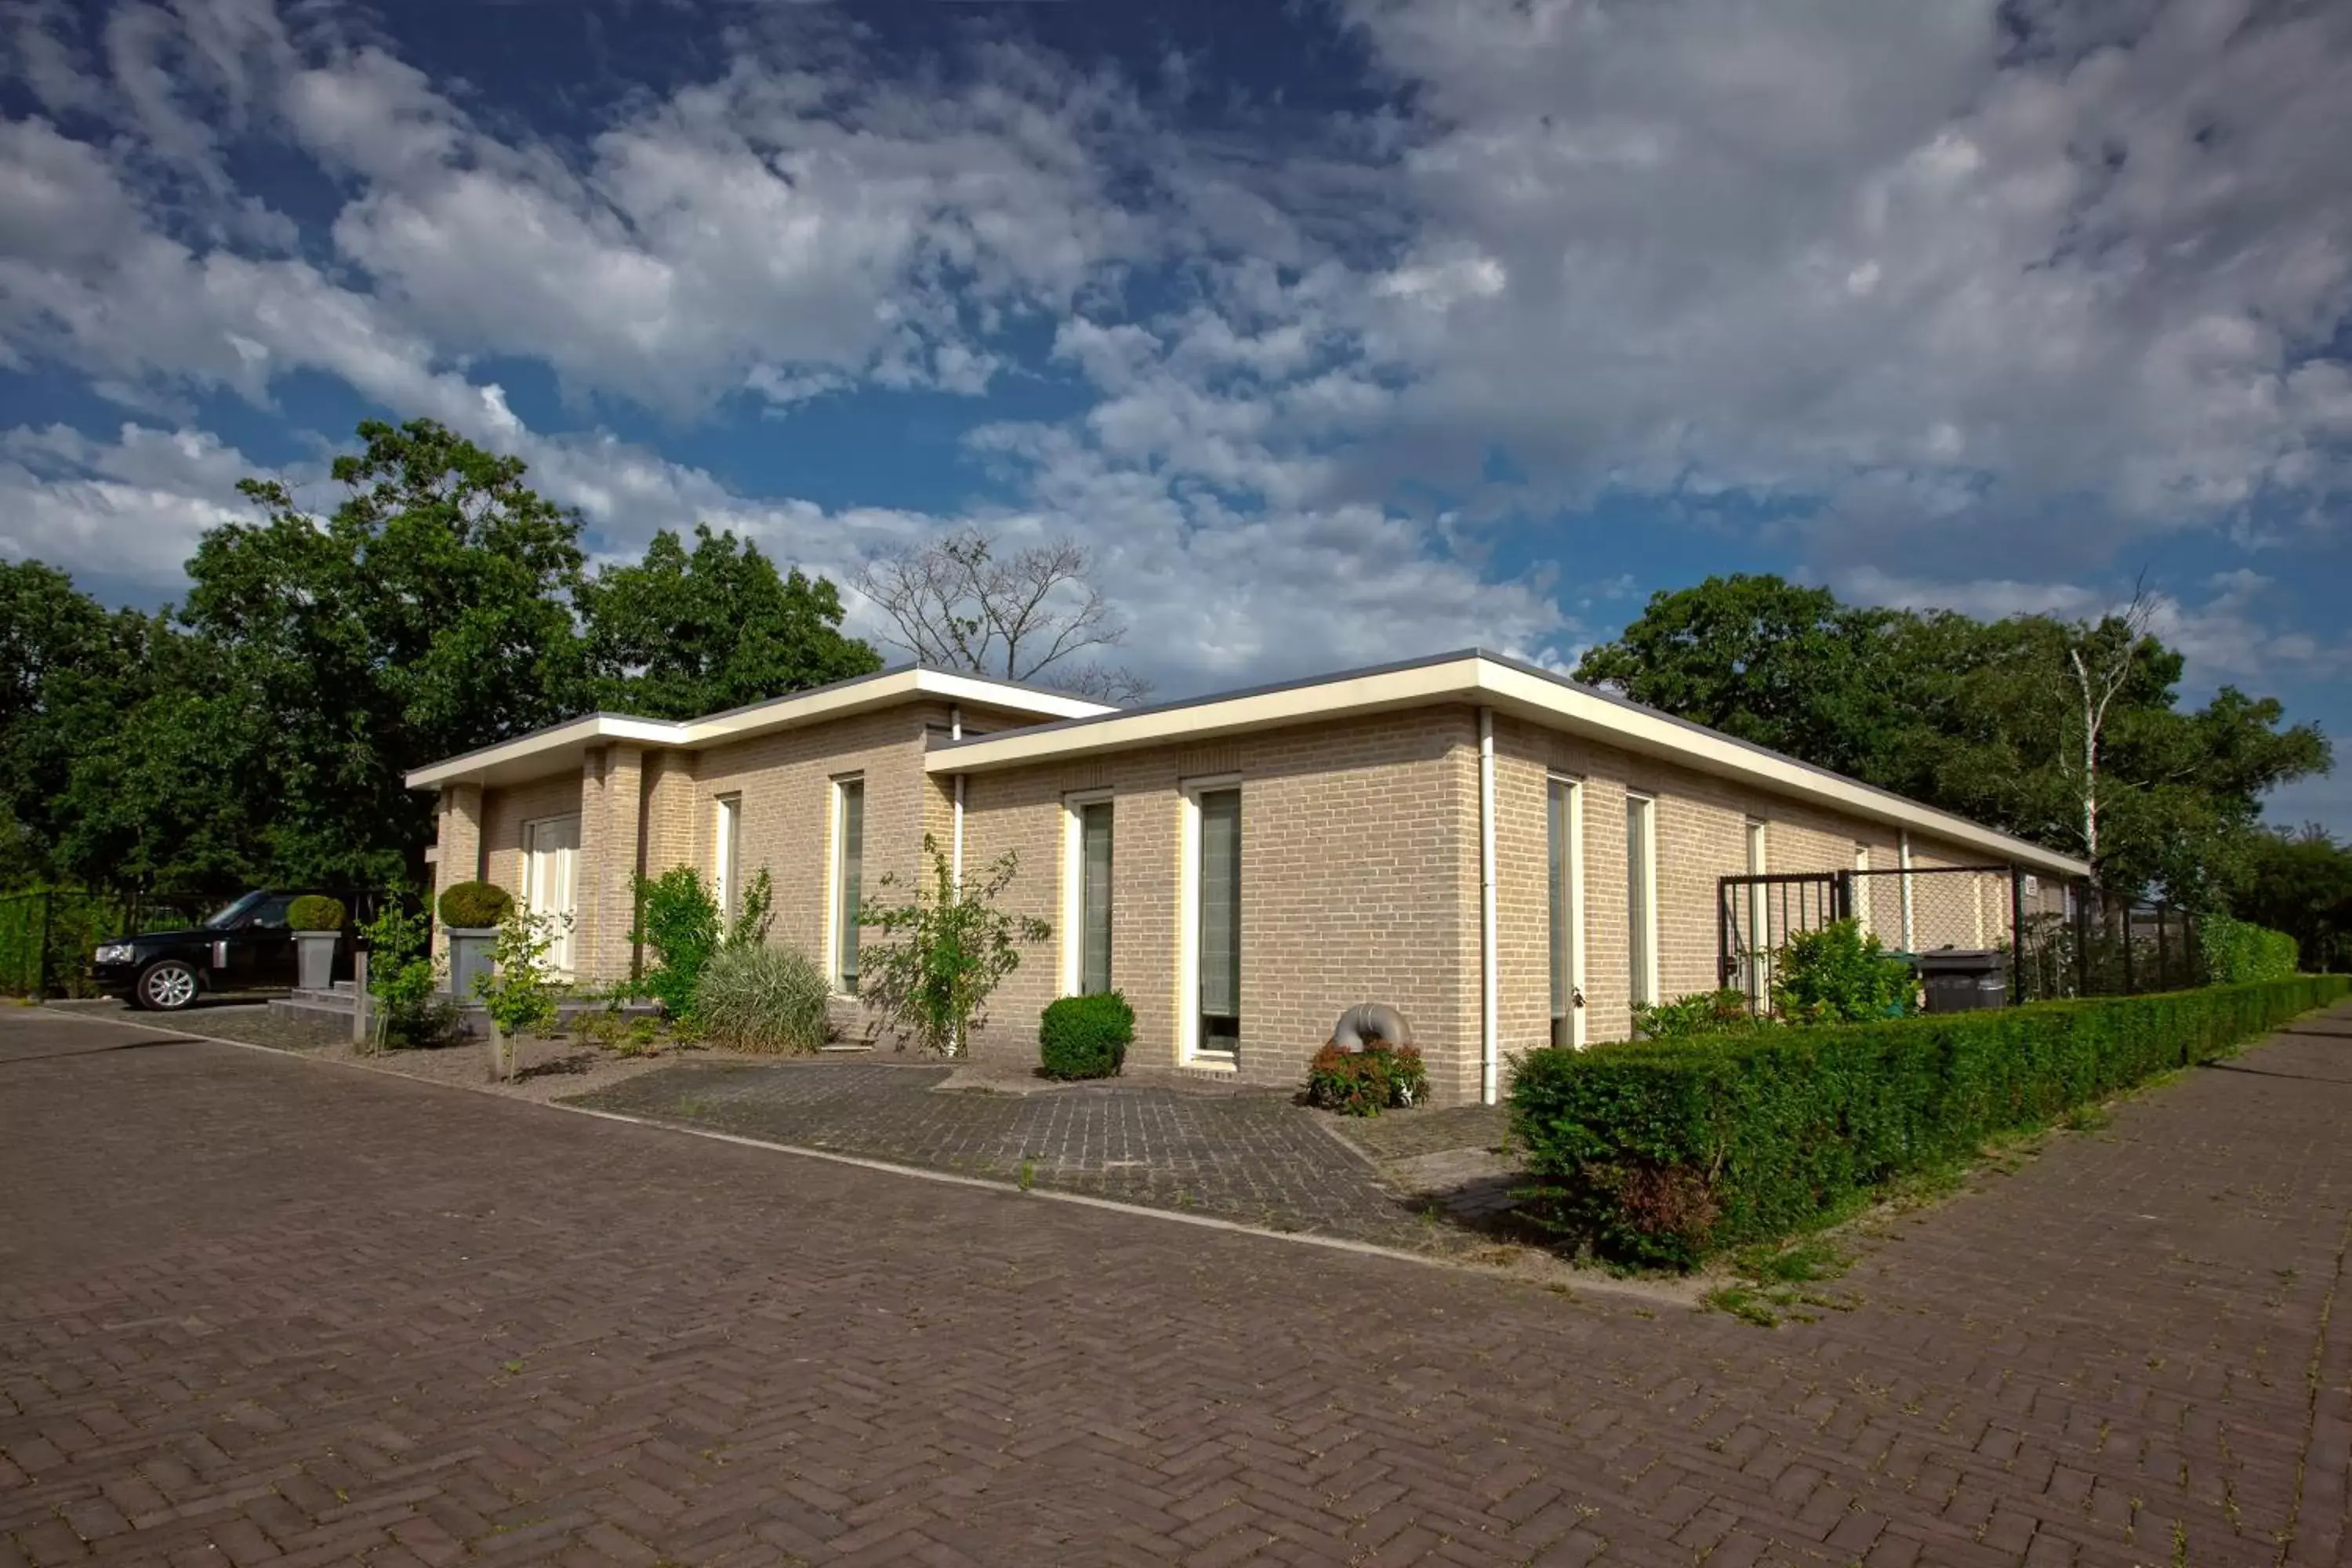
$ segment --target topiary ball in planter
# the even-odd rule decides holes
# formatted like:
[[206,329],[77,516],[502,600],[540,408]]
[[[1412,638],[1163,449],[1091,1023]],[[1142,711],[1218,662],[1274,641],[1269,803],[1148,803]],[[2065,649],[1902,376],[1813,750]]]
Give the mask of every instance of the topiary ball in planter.
[[346,922],[347,913],[345,906],[340,900],[325,895],[304,895],[292,900],[287,909],[289,927],[298,931],[341,931]]
[[1047,1078],[1071,1081],[1118,1075],[1134,1035],[1134,1013],[1120,993],[1115,992],[1065,997],[1051,1004],[1043,1014],[1040,1028],[1041,1073]]
[[455,929],[484,929],[497,926],[513,910],[514,900],[506,889],[492,883],[476,880],[454,884],[441,893],[436,908],[443,926]]

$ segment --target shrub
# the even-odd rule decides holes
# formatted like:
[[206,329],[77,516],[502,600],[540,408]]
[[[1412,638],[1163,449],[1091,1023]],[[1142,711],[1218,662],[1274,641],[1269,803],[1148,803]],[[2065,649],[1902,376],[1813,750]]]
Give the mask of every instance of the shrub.
[[395,893],[386,893],[376,917],[360,928],[369,946],[369,991],[375,1008],[374,1043],[398,1048],[439,1046],[456,1036],[459,1016],[457,1002],[440,992],[443,974],[427,952],[428,924],[422,911],[409,912]]
[[441,894],[436,907],[443,926],[460,929],[483,929],[496,927],[505,921],[514,907],[513,898],[506,889],[492,883],[476,880],[454,884]]
[[1111,1077],[1120,1072],[1126,1052],[1134,1038],[1134,1012],[1119,992],[1063,997],[1050,1004],[1044,1011],[1039,1032],[1042,1073],[1049,1079],[1070,1080]]
[[1633,1009],[1633,1029],[1643,1038],[1664,1040],[1744,1033],[1777,1026],[1773,1020],[1752,1012],[1746,994],[1735,988],[1696,993],[1654,1005],[1636,1005]]
[[652,879],[637,878],[638,920],[631,940],[650,949],[656,963],[643,977],[636,989],[660,1002],[667,1015],[676,1019],[692,1016],[699,978],[721,942],[723,932],[720,908],[693,868],[680,866]]
[[341,931],[346,923],[347,912],[344,903],[334,898],[322,895],[304,895],[292,900],[289,907],[288,916],[289,926],[297,931]]
[[2289,978],[2298,972],[2300,959],[2298,943],[2293,935],[2217,913],[2207,915],[2200,921],[2199,937],[2210,983],[2216,984],[2238,984]]
[[[1020,944],[1045,941],[1053,934],[1047,922],[1000,910],[996,903],[1017,872],[1018,856],[1010,849],[977,874],[958,879],[932,835],[924,835],[923,850],[932,868],[929,888],[917,887],[909,902],[892,906],[869,898],[859,910],[859,924],[883,932],[884,941],[861,943],[859,984],[863,999],[875,1005],[898,1037],[946,1057],[960,1054],[972,1026],[984,1021],[984,1005],[997,985],[1020,965]],[[880,879],[885,889],[897,884],[894,873]]]
[[1835,1215],[1891,1178],[1974,1156],[1990,1134],[2042,1127],[2068,1110],[2165,1070],[2208,1058],[2347,990],[2344,977],[2306,978],[2139,996],[2053,1002],[2011,1008],[1658,1045],[1639,1041],[1589,1049],[1541,1048],[1522,1058],[1511,1092],[1513,1136],[1538,1186],[1534,1215],[1610,1259],[1685,1268],[1719,1247],[1780,1237]]
[[2159,994],[2088,999],[1655,1047],[1642,1040],[1580,1052],[1547,1047],[1523,1058],[1510,1094],[1512,1133],[1539,1189],[1535,1215],[1612,1259],[1687,1268],[1716,1248],[1779,1237],[1829,1218],[1890,1178],[1972,1157],[1990,1134],[2042,1127],[2071,1107],[2213,1055],[2344,993],[2352,979],[2303,978]]
[[744,882],[735,920],[730,926],[716,899],[691,867],[677,867],[652,879],[637,877],[638,920],[630,940],[653,949],[656,966],[631,988],[632,994],[658,999],[671,1019],[689,1019],[698,1006],[699,980],[714,954],[727,948],[761,945],[772,925],[772,885],[765,867]]
[[749,1050],[780,1053],[814,1052],[824,1044],[828,1031],[828,984],[816,963],[789,946],[729,945],[711,955],[699,978],[692,1013],[707,1038],[713,1042]]
[[1308,1103],[1351,1116],[1378,1116],[1385,1109],[1410,1106],[1426,1094],[1426,1070],[1419,1052],[1412,1047],[1391,1047],[1382,1043],[1370,1043],[1360,1051],[1349,1052],[1336,1045],[1327,1045],[1311,1061],[1307,1081]]
[[1864,932],[1858,921],[1848,919],[1792,935],[1773,963],[1772,1003],[1785,1021],[1796,1024],[1865,1022],[1904,1016],[1914,1010],[1916,985],[1908,965],[1885,955],[1876,934]]
[[558,1001],[563,990],[547,956],[570,923],[570,917],[510,910],[499,925],[492,950],[493,972],[476,978],[475,987],[497,1032],[492,1042],[494,1074],[507,1079],[514,1073],[513,1037],[525,1030],[537,1031],[552,1026],[558,1016]]

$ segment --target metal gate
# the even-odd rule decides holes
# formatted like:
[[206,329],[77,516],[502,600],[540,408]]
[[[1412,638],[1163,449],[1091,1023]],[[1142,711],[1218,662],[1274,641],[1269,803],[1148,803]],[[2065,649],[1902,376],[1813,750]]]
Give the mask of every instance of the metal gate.
[[1822,872],[1733,875],[1718,879],[1719,985],[1743,993],[1758,1012],[1769,1009],[1774,958],[1793,936],[1845,919],[1856,920],[1891,954],[1910,955],[1944,949],[1998,950],[2008,954],[2011,999],[2019,1003],[2065,996],[2128,994],[2202,985],[2207,974],[2194,918],[2179,909],[2097,892],[2074,880],[2037,875],[2009,865],[1846,868]]
[[1853,889],[1849,874],[1843,872],[1763,873],[1722,877],[1718,886],[1719,985],[1746,994],[1753,1009],[1763,1010],[1769,1005],[1772,958],[1794,933],[1817,929],[1851,916]]

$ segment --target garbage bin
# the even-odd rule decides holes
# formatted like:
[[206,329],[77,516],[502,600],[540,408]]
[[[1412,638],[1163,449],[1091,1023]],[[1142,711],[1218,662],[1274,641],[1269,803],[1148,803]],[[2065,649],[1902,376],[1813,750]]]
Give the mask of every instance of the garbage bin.
[[2007,953],[1998,950],[1944,949],[1919,953],[1916,963],[1924,987],[1926,1010],[1932,1014],[2002,1007],[2010,1003]]

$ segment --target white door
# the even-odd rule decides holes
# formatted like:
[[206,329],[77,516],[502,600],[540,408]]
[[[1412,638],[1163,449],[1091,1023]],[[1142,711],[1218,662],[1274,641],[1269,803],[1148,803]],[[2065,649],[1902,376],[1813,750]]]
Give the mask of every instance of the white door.
[[558,926],[547,959],[553,969],[567,974],[572,972],[572,927],[580,836],[580,817],[573,816],[536,821],[526,825],[526,900],[530,912],[557,917]]

